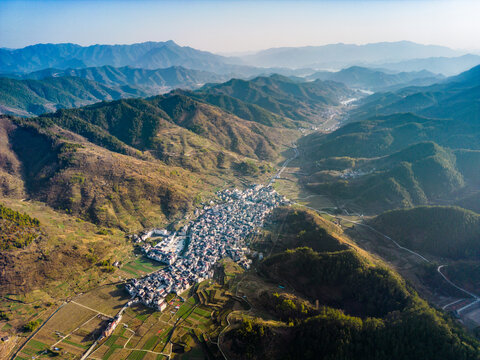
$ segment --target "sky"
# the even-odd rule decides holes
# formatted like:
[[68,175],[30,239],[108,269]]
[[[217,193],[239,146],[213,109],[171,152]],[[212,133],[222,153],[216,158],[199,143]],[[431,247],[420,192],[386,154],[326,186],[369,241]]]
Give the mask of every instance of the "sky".
[[134,1],[120,0],[32,0],[28,1],[0,0],[0,47],[17,48],[38,43],[53,43],[70,42],[82,45],[101,44],[129,44],[138,42],[172,40],[181,45],[219,53],[240,53],[274,47],[318,45],[341,42],[362,44],[383,41],[409,40],[424,44],[444,45],[453,48],[478,52],[480,33],[480,1],[476,0],[321,0],[317,1],[229,0],[204,1],[200,0],[138,0]]

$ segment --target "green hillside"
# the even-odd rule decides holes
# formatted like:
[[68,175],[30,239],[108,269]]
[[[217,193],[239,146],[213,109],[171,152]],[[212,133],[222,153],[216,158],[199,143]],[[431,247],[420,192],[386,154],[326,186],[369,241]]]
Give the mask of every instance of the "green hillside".
[[468,126],[478,122],[479,118],[479,109],[480,89],[478,80],[480,71],[480,66],[477,66],[459,75],[448,78],[440,83],[424,87],[409,87],[393,92],[375,94],[363,100],[363,104],[356,109],[352,114],[352,119],[359,120],[369,118],[376,115],[385,115],[397,113],[410,112],[430,117],[447,119],[452,118]]
[[364,158],[336,157],[320,160],[315,163],[314,173],[304,178],[305,185],[315,192],[328,194],[335,198],[345,200],[367,212],[376,213],[390,209],[407,207],[444,201],[454,202],[458,195],[478,185],[475,171],[467,164],[474,165],[471,159],[480,156],[480,151],[452,151],[447,148],[443,148],[432,142],[424,142],[412,145],[390,155],[374,158]]
[[454,259],[470,258],[475,259],[480,259],[480,214],[457,207],[429,206],[427,207],[418,207],[406,210],[397,210],[385,212],[374,219],[371,224],[380,231],[390,236],[401,244],[409,248],[438,256]]
[[269,128],[258,123],[244,120],[211,105],[197,101],[182,94],[172,93],[147,99],[132,99],[109,102],[104,102],[78,109],[62,110],[50,115],[45,115],[38,119],[41,123],[56,124],[87,137],[90,141],[114,151],[124,152],[111,136],[141,151],[149,150],[154,156],[163,160],[169,158],[211,156],[217,157],[225,149],[244,156],[270,161],[276,157],[281,143],[285,144],[295,135],[294,131]]
[[40,223],[38,219],[30,217],[29,215],[20,213],[0,204],[0,250],[7,250],[13,248],[22,248],[29,245],[33,241],[40,236]]
[[442,80],[443,76],[434,74],[426,70],[414,72],[389,73],[379,70],[357,66],[353,66],[336,72],[321,71],[308,76],[308,78],[314,80],[318,79],[323,80],[329,80],[343,83],[349,87],[354,88],[366,89],[373,91],[411,86],[427,86]]
[[480,130],[474,121],[468,126],[461,122],[453,120],[440,120],[422,117],[412,114],[394,114],[396,115],[374,117],[368,120],[349,123],[337,130],[329,134],[314,133],[303,138],[300,143],[307,148],[311,158],[347,156],[357,158],[382,156],[391,154],[419,142],[432,141],[442,146],[454,149],[465,149],[480,150]]
[[135,68],[128,66],[123,67],[103,66],[98,67],[93,67],[74,69],[70,68],[65,70],[51,68],[30,73],[19,75],[23,79],[32,79],[41,80],[51,77],[77,77],[97,82],[109,86],[119,87],[120,86],[133,86],[140,89],[145,93],[149,95],[156,95],[177,88],[197,88],[207,83],[219,82],[227,80],[227,76],[205,71],[188,69],[180,66],[175,66],[152,70],[139,68]]
[[[235,354],[240,358],[263,359],[267,358],[286,359],[424,359],[478,359],[479,343],[467,335],[449,318],[433,309],[414,292],[398,274],[373,259],[353,246],[337,227],[309,211],[289,208],[277,211],[274,218],[273,238],[279,230],[281,237],[298,238],[296,243],[264,260],[259,267],[259,276],[269,284],[281,284],[285,289],[272,287],[256,296],[250,294],[249,301],[260,306],[242,318],[237,316],[237,321],[226,334],[227,355]],[[321,243],[328,236],[337,238],[348,249],[338,250],[315,250],[303,247],[304,243],[297,231],[302,225],[306,229],[314,229],[323,224],[317,240]],[[294,227],[283,227],[285,219],[297,219]],[[319,308],[313,305],[317,299],[320,304]]]
[[67,108],[85,105],[105,100],[113,100],[127,97],[142,96],[146,95],[143,91],[127,86],[116,87],[103,85],[94,81],[73,77],[62,77],[56,78],[52,77],[41,80],[20,80],[5,78],[0,78],[0,114],[10,114],[26,116],[37,115],[48,112],[52,112],[60,108]]
[[273,75],[269,77],[258,77],[251,80],[247,80],[233,79],[223,84],[206,86],[199,91],[209,95],[225,95],[231,97],[236,98],[245,102],[257,105],[275,114],[295,120],[300,121],[313,121],[318,118],[324,109],[329,106],[339,105],[341,99],[352,96],[353,92],[341,83],[317,81],[301,83],[279,75]]

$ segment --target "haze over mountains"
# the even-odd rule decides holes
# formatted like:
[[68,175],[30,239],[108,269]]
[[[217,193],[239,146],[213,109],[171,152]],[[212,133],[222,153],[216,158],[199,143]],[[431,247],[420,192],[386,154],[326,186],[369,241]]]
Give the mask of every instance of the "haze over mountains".
[[344,44],[340,43],[321,46],[313,46],[293,48],[276,48],[264,50],[252,55],[245,56],[241,58],[244,63],[252,66],[273,67],[288,67],[299,68],[303,67],[324,68],[341,68],[353,65],[372,64],[379,64],[394,61],[400,61],[412,59],[420,59],[434,57],[452,57],[464,54],[462,53],[442,46],[422,45],[406,41],[399,42],[377,43],[364,45]]
[[[442,80],[442,75],[428,71],[430,59],[448,59],[447,70],[437,68],[438,72],[452,73],[477,61],[477,55],[464,55],[458,63],[456,57],[442,58],[432,58],[432,56],[456,56],[459,52],[443,47],[422,45],[406,42],[353,45],[338,44],[316,47],[271,49],[239,59],[225,57],[187,47],[182,47],[172,41],[162,42],[151,42],[129,45],[95,45],[84,47],[73,44],[39,44],[20,49],[0,49],[0,73],[14,80],[2,79],[3,95],[0,101],[1,113],[26,116],[35,115],[61,108],[85,105],[96,101],[161,94],[176,88],[195,89],[207,83],[217,83],[225,81],[233,77],[247,79],[259,74],[281,73],[299,81],[304,81],[299,76],[305,76],[309,80],[321,79],[343,83],[351,88],[375,91],[396,89],[410,85],[429,85]],[[378,64],[386,61],[400,53],[404,61],[421,62],[426,67],[415,71],[397,73],[381,68],[370,69],[357,66],[350,67],[337,72],[315,71],[313,67],[295,70],[277,66],[301,67],[312,66],[338,67],[345,65],[337,63],[338,59],[348,58],[352,63]],[[208,91],[211,101],[217,105],[226,99],[220,99],[218,91],[213,88]],[[283,116],[287,115],[273,104],[266,106],[272,112]],[[313,59],[321,59],[326,64],[312,63]],[[256,55],[257,62],[253,65],[269,67],[255,67],[250,65]],[[290,114],[296,120],[306,116]],[[298,63],[288,63],[288,58]],[[58,80],[68,76],[70,80]],[[276,59],[282,59],[283,63],[278,63]],[[242,83],[237,80],[236,87]]]
[[[420,61],[424,64],[423,68],[402,69],[398,64],[396,71],[413,71],[428,70],[436,73],[440,72],[438,63],[436,69],[430,69],[429,62],[450,61],[452,69],[446,75],[462,71],[479,63],[477,55],[467,55],[463,52],[439,46],[423,45],[405,41],[401,42],[377,43],[364,45],[336,44],[295,48],[277,48],[264,50],[251,55],[240,57],[226,57],[180,45],[172,41],[165,42],[150,42],[128,45],[93,45],[85,47],[73,44],[38,44],[19,49],[0,49],[0,73],[31,72],[49,68],[63,69],[105,66],[123,67],[128,66],[147,69],[156,69],[177,66],[220,73],[230,73],[257,74],[255,67],[279,69],[286,68],[339,69],[354,65],[373,66],[380,67],[384,64],[408,61]],[[445,63],[443,70],[447,68]]]

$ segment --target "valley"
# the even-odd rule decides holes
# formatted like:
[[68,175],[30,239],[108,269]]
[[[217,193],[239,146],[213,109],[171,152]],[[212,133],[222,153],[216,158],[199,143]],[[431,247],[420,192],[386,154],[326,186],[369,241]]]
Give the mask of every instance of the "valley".
[[[448,57],[454,63],[459,52],[446,48],[403,42],[356,46],[337,44],[330,47],[357,60],[340,59],[326,47],[276,49],[240,58],[222,56],[166,41],[117,46],[103,45],[46,44],[16,50],[0,49],[0,202],[0,359],[288,359],[478,359],[480,355],[480,218],[477,198],[480,193],[478,103],[479,65],[451,77],[424,69],[401,73],[373,65],[388,61],[383,52],[421,53]],[[318,68],[278,68],[294,61],[296,55],[343,64],[337,72]]]

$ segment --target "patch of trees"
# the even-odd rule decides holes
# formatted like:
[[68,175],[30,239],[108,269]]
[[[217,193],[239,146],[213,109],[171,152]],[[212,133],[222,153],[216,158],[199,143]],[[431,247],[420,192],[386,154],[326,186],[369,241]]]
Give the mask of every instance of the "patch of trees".
[[40,221],[24,213],[24,214],[6,207],[0,204],[0,250],[6,250],[14,248],[22,248],[27,246],[36,239],[39,235]]
[[265,342],[271,335],[271,330],[258,322],[245,318],[234,332],[230,334],[233,340],[232,349],[237,353],[241,354],[247,358],[254,358],[257,353],[261,352]]
[[23,330],[26,332],[31,332],[35,330],[40,326],[42,322],[41,319],[36,319],[38,320],[31,321],[27,323],[23,326]]

